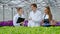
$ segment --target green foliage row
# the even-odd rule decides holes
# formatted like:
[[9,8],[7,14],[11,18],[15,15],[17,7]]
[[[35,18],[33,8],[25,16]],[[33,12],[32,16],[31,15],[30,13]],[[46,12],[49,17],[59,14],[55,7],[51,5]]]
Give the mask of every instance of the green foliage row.
[[15,27],[3,26],[5,27],[0,27],[0,34],[60,34],[60,27],[59,26],[57,27]]

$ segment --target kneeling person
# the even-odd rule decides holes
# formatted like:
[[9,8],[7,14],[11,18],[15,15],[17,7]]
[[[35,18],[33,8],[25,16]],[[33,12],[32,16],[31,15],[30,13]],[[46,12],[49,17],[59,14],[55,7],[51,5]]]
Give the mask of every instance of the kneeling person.
[[23,13],[22,7],[18,7],[20,8],[17,8],[17,14],[14,16],[13,21],[13,25],[15,26],[19,26],[23,25],[23,23],[25,19],[25,17]]

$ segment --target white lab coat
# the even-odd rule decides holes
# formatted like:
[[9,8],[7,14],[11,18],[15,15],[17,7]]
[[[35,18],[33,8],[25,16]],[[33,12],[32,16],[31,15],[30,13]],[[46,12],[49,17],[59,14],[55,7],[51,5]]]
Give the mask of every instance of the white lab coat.
[[16,14],[13,18],[13,25],[16,26],[20,26],[20,23],[16,23],[18,18],[18,17],[25,18],[25,17],[22,13],[21,17],[19,14]]
[[44,13],[43,18],[44,19],[49,19],[49,17],[46,13],[46,16]]
[[28,27],[35,27],[40,26],[40,22],[42,21],[42,15],[40,11],[38,10],[36,10],[35,14],[32,10],[32,12],[30,12],[29,17],[29,19],[32,18],[32,20],[28,20]]

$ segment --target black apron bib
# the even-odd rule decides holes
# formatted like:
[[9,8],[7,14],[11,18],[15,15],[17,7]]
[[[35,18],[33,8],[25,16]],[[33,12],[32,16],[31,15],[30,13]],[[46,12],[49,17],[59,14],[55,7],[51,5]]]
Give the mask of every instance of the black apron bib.
[[[48,27],[50,26],[49,19],[45,19],[46,15],[45,13],[44,20],[45,25],[43,26]],[[48,24],[48,25],[47,26],[47,24]]]
[[44,19],[44,23],[49,23],[49,19],[45,19],[46,15],[45,13]]

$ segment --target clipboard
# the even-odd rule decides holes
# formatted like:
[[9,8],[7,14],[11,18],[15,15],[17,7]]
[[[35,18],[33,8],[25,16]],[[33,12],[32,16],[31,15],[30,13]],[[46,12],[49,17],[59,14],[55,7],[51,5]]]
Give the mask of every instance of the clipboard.
[[26,19],[24,18],[18,17],[18,18],[16,23],[20,23],[24,21]]

